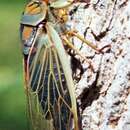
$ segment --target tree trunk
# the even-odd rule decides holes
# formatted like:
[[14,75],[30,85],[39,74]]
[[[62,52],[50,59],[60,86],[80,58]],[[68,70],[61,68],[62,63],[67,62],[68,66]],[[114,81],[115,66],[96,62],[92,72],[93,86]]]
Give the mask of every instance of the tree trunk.
[[86,57],[89,62],[91,62],[93,69],[92,68],[87,61],[82,59],[79,55],[75,55],[76,59],[81,62],[79,64],[75,64],[73,59],[72,64],[74,72],[73,75],[75,82],[76,90],[76,94],[79,105],[82,118],[82,124],[83,130],[130,130],[130,1],[128,0],[86,0],[86,2],[78,3],[74,4],[70,9],[69,16],[69,20],[67,23],[68,28],[75,29],[86,39],[90,41],[94,44],[99,48],[103,48],[105,46],[109,45],[112,47],[107,47],[103,49],[104,54],[98,53],[94,50],[76,38],[73,38],[72,41],[77,49],[79,49],[81,54]]

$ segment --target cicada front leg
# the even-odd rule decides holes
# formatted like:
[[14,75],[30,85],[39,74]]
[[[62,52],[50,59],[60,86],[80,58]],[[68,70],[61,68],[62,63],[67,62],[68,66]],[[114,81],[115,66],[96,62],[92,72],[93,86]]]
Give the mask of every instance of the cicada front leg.
[[91,42],[90,41],[86,39],[82,36],[79,34],[78,35],[78,31],[74,30],[70,30],[72,31],[68,31],[67,30],[66,35],[71,38],[74,37],[76,37],[77,38],[90,47],[98,53],[103,53],[103,49],[107,47],[111,47],[109,46],[104,46],[103,48],[99,48]]

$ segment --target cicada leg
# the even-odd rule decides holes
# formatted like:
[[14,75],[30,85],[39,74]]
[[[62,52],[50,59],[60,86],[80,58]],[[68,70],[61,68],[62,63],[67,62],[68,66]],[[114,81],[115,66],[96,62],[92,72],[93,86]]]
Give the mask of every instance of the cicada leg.
[[72,49],[82,58],[88,63],[89,63],[91,70],[93,70],[93,66],[91,62],[84,56],[83,57],[83,53],[82,55],[78,49],[76,49],[76,48],[69,39],[73,37],[75,37],[82,41],[84,43],[89,46],[93,49],[98,53],[104,53],[103,50],[108,47],[109,49],[110,47],[110,45],[107,45],[100,49],[95,45],[91,42],[83,37],[79,34],[78,34],[76,30],[73,30],[69,31],[65,33],[66,35],[67,36],[62,36],[62,38],[65,44],[67,45]]
[[76,30],[72,30],[65,33],[69,36],[67,37],[75,37],[82,41],[84,43],[89,46],[93,49],[98,53],[105,53],[103,52],[104,48],[108,48],[106,47],[110,48],[110,45],[107,45],[100,49],[101,48],[99,48],[91,42],[90,41],[86,39],[82,36],[79,34],[78,33]]
[[62,38],[66,45],[67,45],[72,49],[83,59],[89,64],[91,69],[93,70],[93,67],[91,62],[84,56],[83,57],[83,53],[82,55],[78,49],[76,49],[76,48],[66,37],[62,37]]

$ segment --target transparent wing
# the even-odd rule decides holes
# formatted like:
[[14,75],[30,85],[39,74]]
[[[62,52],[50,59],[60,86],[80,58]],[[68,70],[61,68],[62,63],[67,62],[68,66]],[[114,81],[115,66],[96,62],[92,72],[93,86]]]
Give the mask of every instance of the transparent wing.
[[[71,130],[72,126],[72,118],[73,114],[71,110],[71,101],[70,96],[66,82],[65,76],[56,50],[55,47],[49,47],[48,49],[48,43],[46,43],[41,46],[41,42],[47,41],[43,38],[40,39],[42,39],[39,43],[37,51],[33,59],[31,58],[30,57],[29,66],[29,73],[30,77],[28,82],[29,86],[28,87],[30,88],[29,92],[33,93],[33,96],[37,99],[35,103],[36,106],[31,108],[36,110],[37,108],[37,113],[35,110],[35,114],[42,115],[35,121],[39,122],[39,120],[42,120],[41,124],[40,124],[36,127],[40,128],[44,121],[42,119],[46,120],[46,121],[50,122],[53,130]],[[33,97],[30,94],[29,97]],[[35,115],[31,112],[32,114],[30,115]],[[50,129],[51,128],[47,129],[50,130]]]
[[[53,130],[52,127],[52,121],[44,119],[44,118],[41,106],[39,102],[38,96],[36,92],[34,90],[36,86],[34,85],[37,85],[39,72],[41,68],[41,63],[39,63],[39,58],[37,61],[38,54],[41,47],[38,44],[38,39],[39,29],[38,29],[34,27],[23,26],[22,24],[21,29],[21,36],[23,44],[22,43],[23,49],[24,58],[25,78],[26,88],[27,100],[28,110],[29,114],[30,122],[32,129],[37,130],[43,130],[47,128],[49,130]],[[36,77],[33,83],[31,83],[33,79],[32,79],[36,73]],[[37,70],[33,68],[35,68],[36,67],[37,69],[38,67],[37,72],[33,72]],[[38,48],[39,46],[39,50]],[[43,54],[44,56],[44,53]],[[32,74],[33,73],[33,76]]]
[[70,96],[67,85],[66,80],[61,63],[59,59],[58,54],[55,47],[50,47],[47,34],[40,34],[40,36],[37,36],[38,32],[38,28],[36,32],[30,31],[30,32],[35,34],[35,36],[33,36],[33,41],[35,40],[34,44],[31,44],[31,46],[28,53],[24,53],[25,69],[26,85],[26,89],[28,101],[28,107],[30,122],[33,130],[43,130],[45,129],[50,130],[70,130],[74,127],[72,126],[73,122],[73,114],[71,110],[72,106]]

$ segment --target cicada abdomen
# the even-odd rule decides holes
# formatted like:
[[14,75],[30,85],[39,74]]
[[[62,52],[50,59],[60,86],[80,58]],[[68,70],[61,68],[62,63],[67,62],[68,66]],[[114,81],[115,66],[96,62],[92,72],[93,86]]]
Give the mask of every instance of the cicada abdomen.
[[[50,21],[52,21],[52,16],[51,12],[47,13],[49,6],[43,1],[32,1],[26,6],[25,11],[22,16],[21,23],[21,36],[23,49],[24,59],[25,74],[26,88],[28,103],[28,108],[30,121],[32,129],[37,130],[79,130],[77,107],[76,99],[74,91],[74,86],[71,74],[71,71],[68,59],[66,53],[62,44],[62,41],[57,31],[54,26]],[[51,20],[49,19],[51,15]]]

